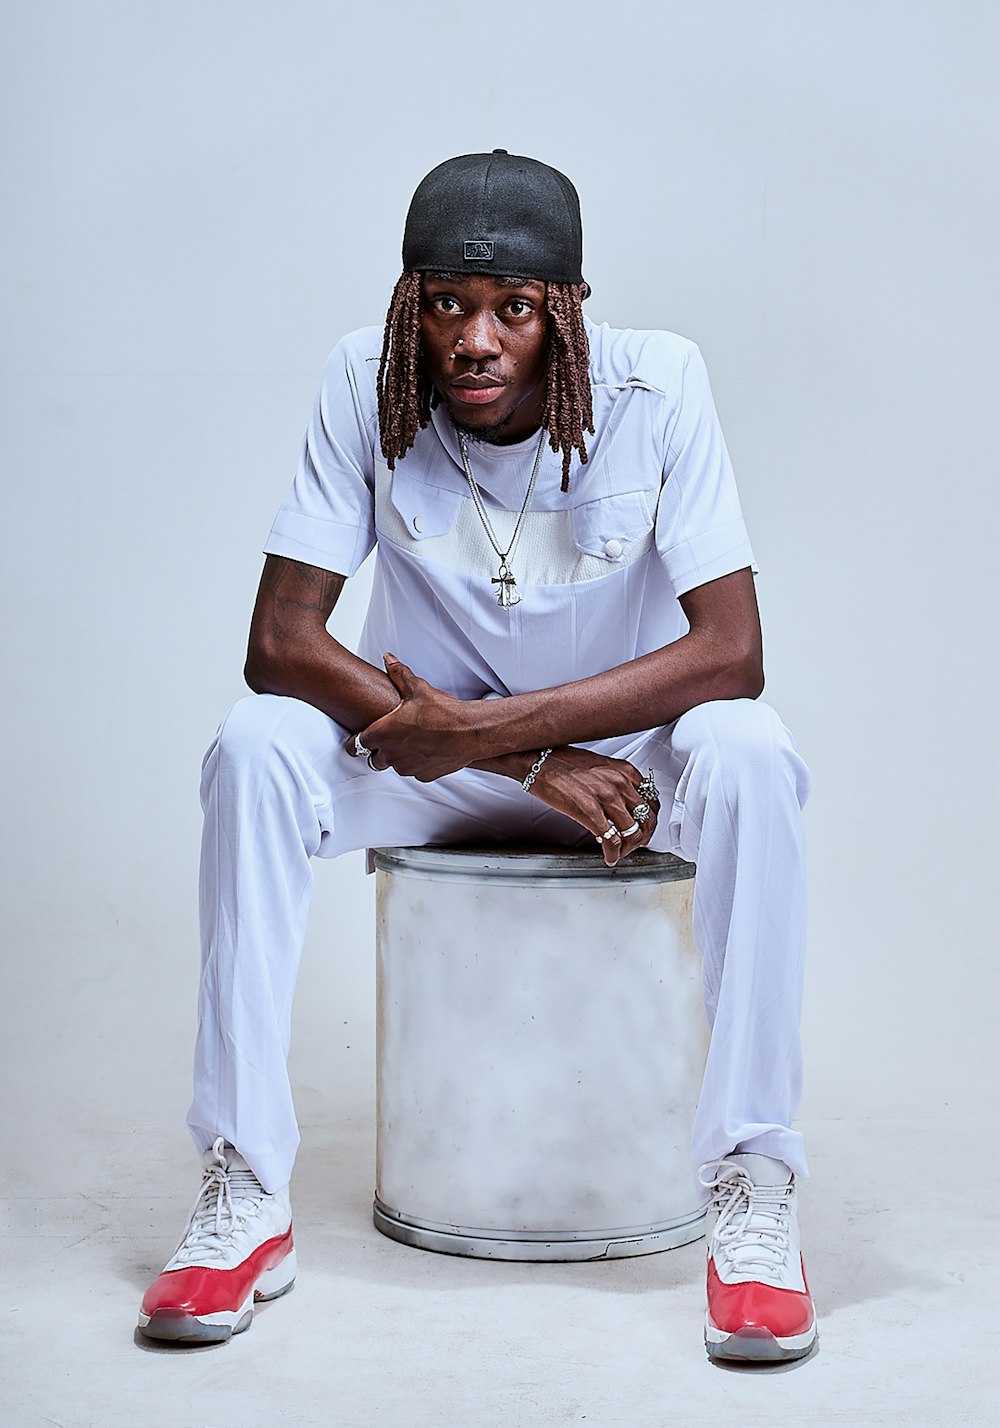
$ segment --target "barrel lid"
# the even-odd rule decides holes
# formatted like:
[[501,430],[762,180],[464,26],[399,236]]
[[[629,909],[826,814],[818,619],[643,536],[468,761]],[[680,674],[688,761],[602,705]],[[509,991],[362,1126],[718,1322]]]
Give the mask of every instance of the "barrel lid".
[[498,846],[477,845],[376,848],[372,850],[374,866],[381,871],[438,879],[456,879],[466,881],[505,879],[521,883],[538,881],[669,882],[694,878],[696,866],[671,854],[638,850],[613,867],[606,866],[599,849],[555,849],[524,844],[505,844]]

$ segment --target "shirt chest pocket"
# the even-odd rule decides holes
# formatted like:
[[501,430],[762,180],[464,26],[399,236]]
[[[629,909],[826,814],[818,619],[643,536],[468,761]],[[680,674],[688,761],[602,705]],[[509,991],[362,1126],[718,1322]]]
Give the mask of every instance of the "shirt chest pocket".
[[398,470],[390,477],[388,500],[380,503],[380,531],[397,543],[406,546],[446,536],[452,531],[462,505],[462,496],[457,492],[417,481]]
[[612,564],[627,564],[646,552],[651,546],[654,520],[647,494],[641,490],[606,496],[574,507],[572,514],[574,541],[578,549],[588,555],[600,558]]

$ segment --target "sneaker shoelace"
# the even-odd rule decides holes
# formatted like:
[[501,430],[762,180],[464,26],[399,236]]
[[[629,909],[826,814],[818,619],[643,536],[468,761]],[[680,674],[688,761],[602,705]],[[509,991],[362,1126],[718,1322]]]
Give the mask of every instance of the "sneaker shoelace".
[[[713,1233],[713,1254],[722,1257],[726,1269],[743,1274],[755,1268],[771,1272],[780,1271],[788,1264],[791,1246],[790,1229],[790,1208],[794,1191],[794,1179],[785,1185],[756,1185],[742,1166],[726,1161],[700,1167],[699,1182],[711,1191],[711,1208],[719,1214]],[[716,1171],[711,1179],[704,1178],[705,1171]]]
[[225,1163],[223,1143],[218,1139],[212,1149],[218,1161],[206,1170],[201,1186],[193,1204],[185,1234],[173,1257],[177,1260],[204,1263],[207,1258],[221,1258],[225,1256],[234,1236],[247,1221],[260,1213],[262,1198],[266,1192],[249,1169],[229,1169]]

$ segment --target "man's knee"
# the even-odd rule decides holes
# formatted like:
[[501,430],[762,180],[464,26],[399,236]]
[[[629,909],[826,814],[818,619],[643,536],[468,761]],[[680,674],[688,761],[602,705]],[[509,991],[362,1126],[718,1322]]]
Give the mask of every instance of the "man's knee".
[[204,760],[206,774],[213,766],[235,770],[260,767],[277,762],[285,765],[303,758],[315,757],[319,749],[346,739],[347,733],[315,707],[299,700],[271,694],[252,694],[237,701],[226,714]]
[[791,780],[800,804],[805,802],[809,786],[808,770],[796,751],[789,732],[771,706],[761,700],[739,699],[724,701],[712,701],[695,707],[678,719],[673,732],[674,747],[683,749],[689,761],[708,766],[725,777],[727,782],[776,777]]

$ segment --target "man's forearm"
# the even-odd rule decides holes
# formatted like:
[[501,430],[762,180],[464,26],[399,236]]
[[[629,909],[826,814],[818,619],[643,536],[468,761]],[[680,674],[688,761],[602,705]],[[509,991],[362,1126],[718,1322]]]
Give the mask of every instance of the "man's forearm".
[[[252,641],[244,673],[249,687],[258,693],[272,693],[300,699],[321,710],[351,732],[358,732],[399,705],[400,695],[385,672],[365,662],[324,631],[306,638],[301,635],[292,640]],[[532,752],[509,751],[473,762],[470,766],[522,782],[536,754]],[[476,706],[503,701],[468,701]]]
[[[566,685],[499,699],[459,701],[469,749],[468,766],[522,781],[541,748],[578,744],[667,724],[695,705],[709,700],[756,695],[753,676],[739,659],[724,660],[718,650],[698,649],[699,642],[688,636],[672,645],[614,669]],[[324,631],[323,635],[282,645],[267,658],[247,658],[246,679],[253,690],[292,696],[314,705],[351,732],[360,731],[398,706],[401,697],[387,674],[359,658]]]
[[269,629],[253,629],[244,673],[247,684],[255,693],[272,693],[300,699],[316,707],[350,731],[360,730],[398,705],[400,696],[384,671],[369,664],[347,649],[324,630],[306,633],[301,631],[287,632],[274,621]]
[[761,639],[752,572],[748,567],[695,588],[679,598],[690,625],[688,633],[668,645],[609,670],[560,686],[489,703],[469,744],[474,758],[491,757],[515,749],[581,744],[667,725],[695,706],[712,701],[759,696],[764,684]]
[[735,644],[730,650],[712,638],[688,635],[671,645],[600,674],[565,685],[488,702],[477,711],[469,745],[485,760],[517,750],[585,743],[669,724],[686,711],[709,700],[757,697],[763,685],[758,663]]

